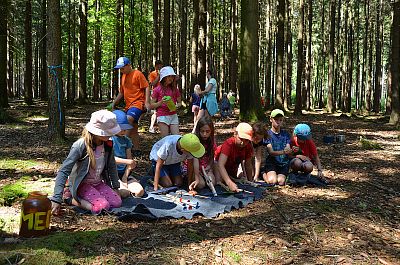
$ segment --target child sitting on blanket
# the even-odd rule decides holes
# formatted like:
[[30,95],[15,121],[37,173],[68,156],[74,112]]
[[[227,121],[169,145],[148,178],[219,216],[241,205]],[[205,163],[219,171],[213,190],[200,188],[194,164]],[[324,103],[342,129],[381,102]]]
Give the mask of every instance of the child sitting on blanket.
[[218,165],[219,173],[223,182],[228,186],[230,190],[234,192],[238,192],[238,187],[232,179],[237,177],[238,168],[242,161],[244,161],[244,170],[246,176],[252,176],[252,165],[253,149],[251,144],[253,133],[252,127],[247,123],[239,123],[234,132],[234,136],[228,139],[221,145],[217,147],[215,154],[215,159]]
[[267,156],[265,166],[265,171],[263,174],[263,178],[267,183],[271,184],[275,184],[284,185],[287,176],[289,171],[289,163],[290,161],[289,154],[291,154],[290,143],[290,137],[289,133],[281,128],[283,124],[284,118],[284,112],[279,109],[275,109],[270,113],[271,128],[268,132],[269,137],[267,145],[267,150],[269,155]]
[[205,147],[205,154],[200,158],[194,158],[193,161],[194,176],[194,180],[189,186],[189,190],[201,189],[205,187],[206,183],[203,177],[203,172],[202,167],[207,175],[211,178],[214,185],[219,181],[219,177],[217,181],[215,176],[218,176],[217,167],[214,161],[214,154],[216,147],[214,135],[214,127],[213,122],[210,116],[202,116],[198,121],[196,125],[195,132],[196,136],[200,139],[201,144]]
[[262,180],[261,168],[262,160],[262,148],[263,146],[267,146],[269,137],[268,133],[268,129],[266,125],[262,122],[258,122],[252,125],[253,132],[252,143],[254,151],[255,157],[254,169],[253,173],[253,179],[255,182]]
[[298,172],[300,171],[307,174],[313,172],[313,166],[316,165],[318,172],[316,176],[323,179],[324,175],[323,175],[321,163],[318,154],[315,143],[311,138],[311,130],[308,124],[297,124],[294,129],[293,136],[290,143],[294,157],[291,162],[291,168],[293,172]]
[[126,113],[120,110],[116,110],[112,112],[116,115],[117,122],[122,130],[112,137],[114,152],[115,159],[117,166],[118,174],[120,181],[120,187],[119,191],[125,197],[131,193],[135,196],[140,197],[144,195],[144,189],[134,177],[130,176],[131,171],[136,167],[136,162],[132,158],[131,147],[132,149],[132,143],[130,139],[126,136],[127,130],[134,128],[129,123],[127,118]]
[[92,113],[90,121],[86,125],[82,133],[82,137],[74,142],[68,155],[57,174],[53,195],[50,199],[52,202],[52,214],[59,214],[61,207],[63,193],[67,179],[69,180],[69,190],[71,194],[74,205],[97,214],[104,210],[120,207],[122,202],[118,192],[119,184],[112,143],[108,139],[117,133],[121,130],[116,120],[116,116],[112,112],[105,110],[100,110]]
[[154,144],[150,153],[150,158],[154,172],[154,191],[158,190],[159,183],[162,187],[181,186],[182,184],[182,175],[181,162],[188,159],[199,158],[203,156],[205,152],[205,148],[200,142],[199,138],[194,134],[190,133],[183,136],[179,135],[172,135],[166,136]]

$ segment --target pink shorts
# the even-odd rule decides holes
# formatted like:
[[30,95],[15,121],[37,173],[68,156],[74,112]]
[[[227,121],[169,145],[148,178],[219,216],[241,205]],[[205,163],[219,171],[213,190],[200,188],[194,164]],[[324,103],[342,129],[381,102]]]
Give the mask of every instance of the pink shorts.
[[200,107],[196,105],[193,105],[192,108],[192,112],[194,113],[199,111]]

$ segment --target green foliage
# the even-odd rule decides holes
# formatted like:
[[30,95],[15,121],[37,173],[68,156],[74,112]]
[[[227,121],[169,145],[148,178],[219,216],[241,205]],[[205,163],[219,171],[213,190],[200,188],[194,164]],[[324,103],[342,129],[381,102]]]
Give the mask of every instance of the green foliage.
[[14,203],[17,199],[22,198],[27,196],[27,192],[24,185],[23,186],[22,182],[17,182],[17,183],[5,185],[1,191],[0,192],[0,205],[12,206],[13,201]]
[[378,143],[367,139],[361,136],[359,141],[361,145],[362,148],[368,150],[381,150],[383,149],[381,145]]
[[227,254],[230,257],[237,263],[240,263],[242,259],[241,255],[237,253],[232,251],[228,251]]

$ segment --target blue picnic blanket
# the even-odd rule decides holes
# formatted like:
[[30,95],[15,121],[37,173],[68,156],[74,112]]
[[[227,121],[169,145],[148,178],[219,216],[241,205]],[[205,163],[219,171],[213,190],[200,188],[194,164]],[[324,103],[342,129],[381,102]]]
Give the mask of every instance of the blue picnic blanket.
[[261,185],[256,187],[246,184],[240,184],[239,182],[237,187],[245,191],[234,193],[228,192],[220,186],[216,185],[217,196],[213,196],[212,192],[207,188],[203,189],[195,196],[188,194],[187,191],[178,189],[175,187],[165,189],[165,192],[161,191],[153,192],[151,185],[147,184],[148,177],[142,177],[141,184],[145,187],[146,195],[140,198],[132,197],[123,199],[122,207],[112,209],[111,213],[116,215],[119,220],[127,220],[131,219],[150,220],[162,218],[182,218],[191,219],[198,214],[208,218],[212,218],[218,216],[219,214],[243,207],[257,200],[261,199],[266,188]]

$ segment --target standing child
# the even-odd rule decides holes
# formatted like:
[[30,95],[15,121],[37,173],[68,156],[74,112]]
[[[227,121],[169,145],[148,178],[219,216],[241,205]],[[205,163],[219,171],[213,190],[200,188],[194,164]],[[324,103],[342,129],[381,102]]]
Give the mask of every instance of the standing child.
[[261,169],[262,157],[262,152],[263,146],[267,146],[269,137],[268,134],[268,129],[265,124],[261,122],[258,122],[252,125],[253,132],[252,143],[255,155],[255,159],[253,179],[255,181],[259,181],[261,176],[262,179]]
[[205,154],[200,158],[193,158],[194,177],[194,181],[189,185],[189,190],[197,189],[201,189],[205,187],[206,183],[202,177],[204,173],[202,167],[206,173],[211,179],[214,185],[220,181],[216,179],[216,175],[218,177],[217,166],[214,161],[214,153],[217,147],[215,142],[214,133],[214,126],[211,117],[207,116],[202,116],[198,121],[196,125],[195,132],[196,136],[200,139],[200,143],[204,146],[205,150]]
[[116,166],[113,151],[113,147],[109,137],[116,134],[121,130],[116,120],[116,116],[112,112],[105,110],[101,110],[92,113],[90,121],[86,125],[82,133],[82,137],[75,142],[72,146],[69,154],[65,160],[57,175],[54,189],[54,193],[51,198],[52,204],[52,213],[57,215],[60,211],[62,200],[62,196],[66,181],[69,179],[69,189],[73,199],[78,206],[95,214],[100,213],[103,209],[108,210],[112,208],[120,207],[122,202],[118,192],[119,184]]
[[239,123],[235,131],[234,136],[228,139],[221,145],[217,147],[215,154],[215,158],[218,164],[218,169],[222,179],[232,192],[238,192],[238,188],[236,184],[231,178],[237,178],[237,174],[238,170],[240,164],[244,161],[244,170],[246,176],[252,176],[252,165],[253,149],[251,144],[253,133],[252,127],[247,123]]
[[318,171],[317,175],[319,178],[323,178],[322,166],[319,158],[315,143],[312,139],[311,131],[310,127],[306,124],[297,124],[294,129],[293,136],[290,143],[295,157],[291,162],[291,169],[295,172],[301,171],[307,174],[312,172],[314,164],[316,166]]
[[144,192],[143,188],[134,177],[130,176],[131,171],[136,167],[136,162],[132,158],[131,147],[132,149],[132,143],[130,139],[126,136],[127,130],[131,129],[132,126],[129,123],[126,114],[120,110],[116,110],[113,112],[116,116],[117,122],[122,130],[112,137],[113,143],[114,152],[115,160],[117,164],[118,175],[120,180],[120,189],[121,193],[131,193],[135,196],[139,197],[143,196]]
[[151,103],[151,107],[156,109],[157,120],[162,138],[170,134],[177,135],[179,134],[179,121],[178,116],[175,108],[181,106],[181,95],[178,88],[177,88],[175,79],[177,77],[172,67],[167,66],[160,69],[160,85],[156,87],[153,91]]
[[223,93],[223,96],[220,102],[221,116],[222,118],[226,118],[230,116],[231,114],[231,110],[230,103],[227,96],[227,93]]
[[200,86],[199,84],[196,84],[194,88],[194,93],[192,93],[190,100],[190,101],[192,104],[192,110],[194,117],[194,126],[196,126],[197,118],[199,111],[200,107],[200,103],[201,99],[199,94],[200,94],[201,91]]
[[290,160],[288,155],[291,154],[290,143],[290,137],[289,133],[281,128],[283,124],[284,118],[284,112],[279,109],[274,109],[271,113],[270,118],[271,124],[271,128],[268,132],[270,138],[269,139],[267,145],[268,155],[266,159],[265,170],[263,174],[263,178],[267,183],[271,184],[275,184],[284,185],[289,169],[289,164]]
[[190,133],[183,136],[179,135],[170,135],[163,138],[154,144],[150,153],[150,158],[154,172],[154,190],[158,190],[158,183],[163,187],[169,187],[173,185],[178,186],[182,186],[182,177],[181,162],[182,162],[188,159],[199,158],[203,156],[205,152],[204,146],[201,144],[199,138],[195,135]]
[[[150,73],[148,77],[150,89],[152,92],[154,88],[160,85],[160,69],[161,69],[163,65],[161,61],[160,60],[156,60],[155,65],[155,70]],[[155,133],[155,131],[154,127],[156,123],[157,118],[155,110],[151,110],[150,113],[152,114],[149,128],[149,132],[151,133]]]

